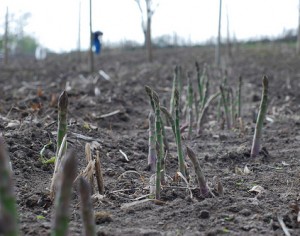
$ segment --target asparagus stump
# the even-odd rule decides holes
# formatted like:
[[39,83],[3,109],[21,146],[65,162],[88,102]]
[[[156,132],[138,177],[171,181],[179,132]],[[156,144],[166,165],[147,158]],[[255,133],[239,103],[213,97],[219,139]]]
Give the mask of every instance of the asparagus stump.
[[80,177],[79,182],[79,190],[81,202],[81,214],[83,222],[84,230],[84,235],[87,236],[96,236],[95,224],[93,223],[95,222],[93,208],[91,198],[91,187],[87,181],[82,177]]
[[76,176],[77,166],[77,161],[75,155],[73,151],[67,153],[66,157],[63,161],[60,171],[60,179],[59,183],[58,190],[55,200],[55,213],[53,223],[51,236],[62,236],[67,235],[69,218],[68,214],[69,204],[71,198],[71,194],[72,186]]
[[264,76],[262,80],[263,89],[262,92],[262,97],[259,109],[258,117],[257,118],[255,130],[252,144],[251,153],[251,157],[255,157],[258,156],[260,148],[260,141],[262,134],[263,122],[264,122],[267,110],[268,100],[268,77],[266,76]]
[[13,184],[11,168],[9,162],[9,157],[6,151],[5,142],[2,136],[0,134],[0,219],[2,220],[3,228],[3,232],[5,236],[15,236],[19,235],[18,224],[18,218],[15,200],[13,188]]
[[99,191],[99,192],[102,196],[104,193],[104,183],[102,171],[101,167],[99,151],[96,151],[95,167],[95,171],[96,179]]

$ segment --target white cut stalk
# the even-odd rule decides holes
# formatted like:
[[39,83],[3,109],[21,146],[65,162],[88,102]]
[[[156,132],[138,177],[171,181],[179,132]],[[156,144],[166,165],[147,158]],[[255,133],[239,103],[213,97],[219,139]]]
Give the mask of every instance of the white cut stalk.
[[129,162],[128,156],[120,149],[119,151],[124,157],[127,162]]
[[178,171],[177,174],[183,179],[187,186],[188,191],[189,189],[190,195],[190,197],[192,200],[193,196],[191,189],[187,180],[183,175],[182,173]]

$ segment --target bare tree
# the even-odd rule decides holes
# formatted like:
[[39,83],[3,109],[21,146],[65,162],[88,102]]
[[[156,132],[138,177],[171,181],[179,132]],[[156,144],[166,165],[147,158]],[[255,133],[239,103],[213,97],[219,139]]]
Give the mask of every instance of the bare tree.
[[89,11],[91,12],[89,12],[90,18],[90,40],[89,57],[89,61],[90,71],[91,73],[94,72],[94,57],[92,48],[93,46],[93,40],[92,23],[92,0],[90,0],[90,7]]
[[[152,0],[145,0],[145,11],[144,11],[142,6],[140,0],[135,0],[138,5],[139,9],[140,9],[141,15],[142,20],[141,21],[143,33],[144,33],[146,50],[147,52],[147,59],[150,63],[153,59],[152,50],[152,44],[151,29],[152,17],[155,11],[158,6],[158,4],[157,2],[156,6]],[[145,16],[146,18],[146,23],[145,20]]]
[[230,35],[230,31],[229,18],[228,7],[227,9],[227,46],[226,44],[227,48],[227,54],[229,58],[232,58],[232,44]]
[[299,4],[298,9],[299,13],[298,14],[298,27],[297,42],[297,46],[296,51],[297,49],[297,54],[300,54],[300,0],[299,0]]
[[78,60],[80,63],[81,59],[81,0],[79,0],[78,11],[78,39],[77,44],[78,56]]
[[9,17],[8,10],[8,6],[6,9],[5,22],[5,26],[4,41],[4,63],[7,64],[8,62],[8,20],[9,22],[8,17]]
[[215,57],[216,65],[219,66],[220,66],[220,52],[221,36],[221,21],[222,5],[222,0],[220,0],[219,3],[219,17],[218,32],[218,36],[216,48]]

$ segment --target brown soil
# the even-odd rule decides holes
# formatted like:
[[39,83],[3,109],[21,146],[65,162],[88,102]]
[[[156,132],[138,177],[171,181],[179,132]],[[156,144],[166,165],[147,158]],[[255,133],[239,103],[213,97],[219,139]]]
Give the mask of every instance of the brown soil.
[[[45,150],[45,158],[49,158],[55,154],[57,109],[53,97],[57,97],[67,84],[69,97],[68,130],[68,148],[76,150],[80,172],[86,166],[84,150],[85,143],[91,141],[100,152],[105,180],[105,194],[102,199],[94,200],[94,212],[103,212],[97,216],[97,235],[283,235],[283,231],[277,217],[281,218],[292,235],[300,235],[300,226],[298,221],[300,177],[299,157],[300,123],[299,104],[300,74],[299,57],[294,56],[294,50],[284,45],[266,45],[251,48],[241,48],[234,52],[233,59],[225,61],[229,84],[236,89],[239,75],[243,75],[243,119],[245,127],[244,133],[239,129],[227,130],[222,129],[222,122],[217,121],[217,102],[211,106],[205,125],[205,129],[201,136],[197,136],[195,130],[190,140],[183,139],[183,146],[190,146],[196,153],[212,190],[214,177],[218,176],[223,185],[224,195],[204,199],[198,196],[192,165],[188,159],[187,163],[191,177],[190,183],[194,197],[190,198],[188,189],[183,181],[176,181],[177,160],[176,147],[171,129],[167,129],[167,135],[170,147],[170,154],[166,162],[166,171],[169,178],[162,191],[161,204],[150,201],[130,206],[124,204],[148,198],[150,173],[147,169],[148,137],[148,114],[151,108],[143,86],[149,85],[157,91],[161,100],[169,107],[174,66],[179,63],[185,72],[191,71],[195,90],[197,91],[194,62],[213,64],[214,49],[206,48],[162,49],[154,51],[155,63],[145,63],[144,52],[139,50],[133,51],[105,51],[96,61],[96,68],[103,70],[112,78],[108,81],[96,74],[90,75],[87,71],[86,58],[82,58],[82,63],[77,63],[76,54],[49,56],[44,62],[36,62],[29,60],[18,61],[7,66],[1,65],[0,78],[0,131],[6,139],[15,177],[15,188],[20,219],[20,227],[23,235],[49,235],[53,205],[49,198],[49,188],[54,166],[42,164],[39,151],[50,141],[54,144]],[[264,128],[262,142],[262,152],[257,159],[250,159],[250,151],[255,124],[252,119],[258,109],[261,95],[261,79],[264,74],[268,75],[270,88],[268,113]],[[82,235],[82,227],[78,193],[74,187],[70,212],[71,218],[69,235]],[[209,70],[211,82],[210,93],[216,92],[225,72],[212,67]],[[257,185],[264,187],[262,192],[250,192],[250,188]],[[119,110],[116,114],[102,118],[100,116]],[[245,174],[241,173],[247,165],[251,173]],[[127,154],[130,161],[126,161],[120,150]],[[100,89],[100,96],[95,96],[95,87]],[[181,122],[185,123],[184,115]]]

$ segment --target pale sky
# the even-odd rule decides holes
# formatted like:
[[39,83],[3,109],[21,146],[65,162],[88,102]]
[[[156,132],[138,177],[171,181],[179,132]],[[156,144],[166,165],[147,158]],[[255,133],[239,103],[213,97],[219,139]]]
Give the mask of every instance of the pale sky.
[[[86,49],[89,45],[89,0],[1,0],[0,5],[0,34],[3,34],[3,26],[6,6],[10,7],[8,11],[16,16],[28,12],[32,14],[24,31],[29,34],[34,35],[42,45],[57,52],[68,51],[76,49],[78,40],[78,26],[79,4],[81,1],[81,48]],[[263,36],[277,36],[282,33],[284,29],[296,29],[298,22],[298,0],[223,0],[222,23],[222,36],[226,38],[227,24],[227,11],[229,16],[230,35],[236,35],[236,39],[242,39],[253,38]],[[163,35],[174,35],[175,32],[179,36],[191,41],[192,43],[203,42],[216,37],[217,33],[219,0],[153,0],[160,3],[153,17],[152,28],[152,36],[155,37]],[[141,15],[135,0],[93,0],[93,30],[101,30],[104,34],[103,38],[104,46],[106,42],[118,42],[122,40],[132,40],[143,43],[143,34],[141,28]]]

